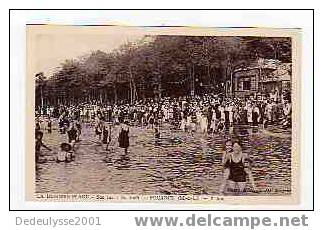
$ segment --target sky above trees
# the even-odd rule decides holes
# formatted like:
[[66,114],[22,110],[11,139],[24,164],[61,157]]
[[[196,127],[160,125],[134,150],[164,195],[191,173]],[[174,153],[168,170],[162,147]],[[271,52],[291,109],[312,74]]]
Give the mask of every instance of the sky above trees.
[[90,54],[94,51],[100,50],[106,52],[110,52],[118,47],[124,43],[133,42],[143,37],[143,35],[120,33],[113,34],[113,36],[108,36],[105,34],[74,33],[47,33],[49,34],[43,33],[45,34],[38,35],[37,38],[34,56],[37,57],[37,71],[43,72],[46,77],[54,73],[57,69],[61,67],[61,63],[63,63],[68,59],[76,59]]

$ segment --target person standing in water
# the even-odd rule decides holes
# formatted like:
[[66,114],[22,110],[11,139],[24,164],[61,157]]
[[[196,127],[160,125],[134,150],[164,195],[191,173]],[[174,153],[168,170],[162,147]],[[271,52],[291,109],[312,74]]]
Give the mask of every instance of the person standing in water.
[[108,143],[108,139],[109,133],[105,125],[103,125],[102,136],[102,144],[107,144]]
[[47,120],[47,129],[48,133],[52,133],[52,120],[50,116],[49,116]]
[[220,189],[220,192],[223,193],[227,184],[230,190],[236,192],[239,194],[245,192],[247,181],[247,177],[251,185],[253,191],[256,191],[254,180],[251,169],[249,156],[243,152],[240,144],[236,141],[232,146],[232,151],[231,148],[230,142],[226,142],[226,150],[222,160],[222,163],[224,167],[223,174],[223,183]]
[[109,146],[112,140],[112,136],[111,138],[112,134],[111,125],[109,125],[109,129],[107,129],[107,128],[104,124],[102,134],[103,135],[102,140],[102,144],[106,144],[106,150],[109,150]]
[[208,122],[206,115],[202,115],[201,121],[200,123],[201,131],[203,134],[207,134]]
[[226,187],[228,177],[230,172],[229,171],[225,166],[226,162],[230,159],[230,155],[232,154],[233,148],[232,149],[233,145],[231,138],[225,142],[225,149],[222,154],[222,164],[223,170],[222,168],[223,180],[220,189],[220,193],[224,193],[224,191]]
[[127,150],[129,146],[129,128],[125,129],[126,128],[122,127],[118,137],[119,147],[124,148],[125,155],[127,152]]
[[68,137],[68,143],[70,143],[70,146],[71,144],[73,151],[74,149],[77,138],[77,129],[75,127],[74,123],[71,123],[70,126],[69,130],[67,131]]
[[40,162],[40,157],[42,154],[41,148],[43,147],[50,151],[53,151],[50,148],[45,145],[42,141],[43,136],[43,132],[38,130],[36,130],[35,133],[35,160],[36,162]]
[[102,122],[99,116],[96,116],[95,121],[95,134],[97,137],[99,142],[101,142],[102,128]]
[[80,141],[80,137],[82,132],[82,126],[80,122],[78,121],[77,120],[75,124],[77,131],[77,136],[76,141],[79,142]]

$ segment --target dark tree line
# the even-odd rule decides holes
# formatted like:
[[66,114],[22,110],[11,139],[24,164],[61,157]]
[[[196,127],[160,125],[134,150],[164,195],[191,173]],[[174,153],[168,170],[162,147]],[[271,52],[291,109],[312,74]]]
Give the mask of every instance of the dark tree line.
[[221,83],[231,76],[235,69],[247,66],[258,58],[264,58],[277,59],[283,62],[291,62],[291,38],[232,37],[198,36],[147,36],[136,42],[125,44],[112,52],[96,51],[79,59],[67,60],[61,64],[60,69],[51,76],[46,77],[41,73],[36,73],[36,104],[66,104],[91,101],[108,102],[116,102],[125,100],[132,102],[137,99],[167,96],[193,95],[211,92],[220,93],[224,90]]

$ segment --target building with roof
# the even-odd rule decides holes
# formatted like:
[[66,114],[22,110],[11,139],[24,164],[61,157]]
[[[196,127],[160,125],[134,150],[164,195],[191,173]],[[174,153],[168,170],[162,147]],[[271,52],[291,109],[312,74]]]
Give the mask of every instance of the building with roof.
[[248,97],[258,97],[256,98],[270,97],[277,101],[285,91],[290,92],[291,88],[291,71],[292,67],[291,63],[283,63],[278,60],[268,59],[260,59],[255,63],[254,63],[248,67],[237,69],[234,71],[230,79],[227,80],[227,90],[227,94],[230,94],[230,96],[243,98]]

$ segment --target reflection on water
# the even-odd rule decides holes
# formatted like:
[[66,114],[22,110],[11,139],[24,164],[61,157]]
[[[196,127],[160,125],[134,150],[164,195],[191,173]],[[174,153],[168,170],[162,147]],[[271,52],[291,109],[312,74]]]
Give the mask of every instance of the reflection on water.
[[[160,128],[161,138],[156,140],[154,136],[154,131],[145,127],[130,127],[130,146],[127,154],[117,146],[117,127],[114,128],[112,146],[107,150],[95,138],[93,128],[86,124],[82,131],[81,142],[77,144],[75,161],[68,163],[56,163],[51,161],[41,164],[37,164],[36,171],[36,191],[44,193],[68,193],[141,194],[203,194],[214,195],[219,194],[222,175],[221,160],[224,143],[229,134],[222,134],[206,135],[195,133],[193,135],[172,129],[167,124]],[[265,131],[256,129],[237,127],[232,131],[242,141],[243,151],[249,154],[252,161],[253,173],[259,192],[255,193],[248,192],[249,195],[262,195],[266,194],[277,195],[283,195],[290,194],[291,182],[291,133],[281,133],[274,130]],[[58,134],[56,130],[53,134],[44,134],[44,143],[58,150],[59,143],[66,140],[66,136]]]

